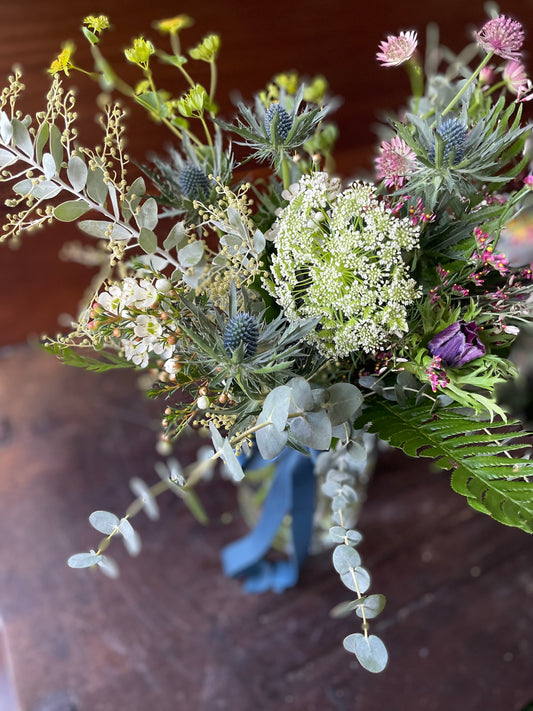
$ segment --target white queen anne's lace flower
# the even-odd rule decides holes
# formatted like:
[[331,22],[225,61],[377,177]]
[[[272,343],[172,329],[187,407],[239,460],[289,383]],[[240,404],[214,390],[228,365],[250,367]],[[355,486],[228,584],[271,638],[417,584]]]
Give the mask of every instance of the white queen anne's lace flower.
[[401,253],[418,247],[419,228],[406,219],[397,218],[376,196],[375,186],[357,181],[343,192],[322,172],[300,179],[299,187],[277,221],[275,232],[275,249],[271,269],[273,280],[264,283],[280,304],[289,320],[299,320],[309,317],[320,317],[320,325],[308,337],[324,355],[343,357],[356,350],[371,352],[390,345],[391,336],[407,330],[406,308],[420,295]]

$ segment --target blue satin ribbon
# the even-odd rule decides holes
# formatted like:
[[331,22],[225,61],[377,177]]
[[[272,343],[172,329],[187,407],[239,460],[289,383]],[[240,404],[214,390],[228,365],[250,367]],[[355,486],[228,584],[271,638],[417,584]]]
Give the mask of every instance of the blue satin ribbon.
[[[244,577],[243,587],[247,592],[256,593],[268,591],[281,592],[296,584],[301,566],[306,556],[313,530],[313,517],[315,502],[314,452],[306,456],[287,446],[275,460],[276,471],[259,520],[256,526],[249,534],[225,547],[221,554],[222,563],[225,574],[230,577]],[[291,514],[292,550],[287,560],[275,561],[265,560],[265,556],[286,514]],[[244,468],[248,470],[260,469],[265,466],[265,462],[256,451]]]

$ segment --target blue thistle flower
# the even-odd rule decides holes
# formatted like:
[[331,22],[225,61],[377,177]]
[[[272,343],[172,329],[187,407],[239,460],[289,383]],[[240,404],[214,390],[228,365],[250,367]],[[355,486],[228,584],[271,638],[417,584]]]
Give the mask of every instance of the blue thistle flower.
[[285,108],[278,103],[272,103],[266,111],[264,119],[265,128],[268,138],[271,139],[271,124],[276,114],[277,114],[278,118],[276,129],[277,136],[284,142],[287,137],[289,132],[292,127],[292,121]]
[[[444,141],[443,160],[443,164],[449,164],[450,160],[453,154],[453,165],[458,163],[464,158],[464,146],[468,133],[468,128],[459,118],[447,118],[436,130]],[[433,163],[435,159],[435,145],[430,149],[430,158]]]
[[204,172],[198,167],[194,163],[188,162],[180,172],[179,179],[179,185],[184,196],[192,200],[208,195],[210,191],[210,182]]
[[244,344],[244,353],[246,357],[254,355],[257,349],[257,345],[259,330],[257,322],[255,317],[248,313],[240,313],[230,319],[226,327],[223,341],[224,347],[229,356],[238,348],[241,342]]

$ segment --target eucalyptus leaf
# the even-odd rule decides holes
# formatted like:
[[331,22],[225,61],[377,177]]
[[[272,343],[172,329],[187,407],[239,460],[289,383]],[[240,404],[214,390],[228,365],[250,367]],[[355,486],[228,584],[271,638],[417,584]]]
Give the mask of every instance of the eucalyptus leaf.
[[337,619],[346,617],[352,613],[361,604],[361,602],[367,598],[359,598],[359,599],[347,601],[342,602],[333,607],[330,611],[330,616]]
[[360,566],[361,560],[360,556],[357,551],[353,548],[344,544],[336,546],[333,553],[333,564],[335,569],[341,576]]
[[306,411],[311,411],[314,407],[314,402],[311,387],[305,378],[301,377],[294,377],[285,384],[291,388],[291,397],[292,401],[289,412]]
[[385,607],[386,599],[384,595],[378,594],[373,594],[361,599],[358,602],[359,604],[356,609],[356,613],[359,617],[363,618],[363,607],[364,609],[364,614],[366,618],[371,619],[377,617]]
[[98,510],[91,513],[89,517],[89,521],[93,528],[106,535],[109,535],[115,531],[119,524],[119,518],[114,514],[110,512],[102,510]]
[[128,552],[132,556],[136,556],[140,553],[141,547],[141,541],[138,534],[126,518],[121,518],[118,527],[123,538],[124,544]]
[[67,176],[73,188],[77,193],[83,190],[86,184],[88,175],[88,170],[84,161],[80,156],[74,155],[69,159],[67,166]]
[[335,383],[327,389],[328,396],[325,407],[332,425],[335,426],[347,421],[353,421],[356,414],[363,404],[363,397],[360,391],[355,385],[348,383]]
[[300,445],[318,450],[328,450],[331,444],[331,424],[327,414],[323,411],[317,412],[307,412],[302,417],[291,418],[290,423],[290,432]]
[[69,557],[67,563],[69,567],[78,569],[90,567],[97,564],[100,560],[103,557],[92,552],[90,553],[83,553],[75,554]]
[[388,654],[386,648],[381,639],[374,635],[370,635],[366,639],[364,635],[359,633],[356,636],[354,653],[362,667],[373,673],[381,673],[385,668],[388,661]]
[[54,217],[60,221],[67,222],[75,221],[90,209],[90,205],[83,199],[77,200],[67,201],[56,206],[53,211]]
[[363,594],[370,588],[370,576],[367,570],[361,567],[356,567],[358,568],[351,569],[347,572],[341,574],[340,576],[343,583],[347,588],[359,594]]
[[271,422],[273,426],[279,433],[285,429],[289,412],[291,397],[291,389],[286,386],[279,386],[270,392],[265,399],[262,410],[258,418],[258,424],[265,422]]
[[334,526],[329,529],[329,534],[332,541],[341,543],[345,541],[344,540],[346,533],[346,529],[341,526]]
[[135,496],[142,500],[143,504],[143,509],[146,514],[151,520],[155,520],[159,519],[159,507],[155,498],[146,483],[140,477],[135,477],[130,479],[129,486]]
[[110,578],[115,579],[119,577],[119,570],[118,566],[114,560],[107,556],[104,555],[100,556],[100,560],[96,563],[100,569],[106,576]]
[[255,435],[257,447],[263,459],[268,460],[273,459],[278,456],[287,444],[288,436],[288,432],[286,431],[280,432],[271,425],[258,430]]

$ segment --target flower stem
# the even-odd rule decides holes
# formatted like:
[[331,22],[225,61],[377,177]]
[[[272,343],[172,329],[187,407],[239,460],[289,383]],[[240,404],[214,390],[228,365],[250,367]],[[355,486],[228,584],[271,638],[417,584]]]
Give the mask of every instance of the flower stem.
[[[490,51],[485,57],[473,73],[465,83],[461,89],[456,95],[450,102],[442,112],[441,116],[445,116],[452,109],[477,77],[481,71],[488,63],[492,57],[495,51]],[[436,126],[436,122],[434,122],[431,128],[434,128]]]

